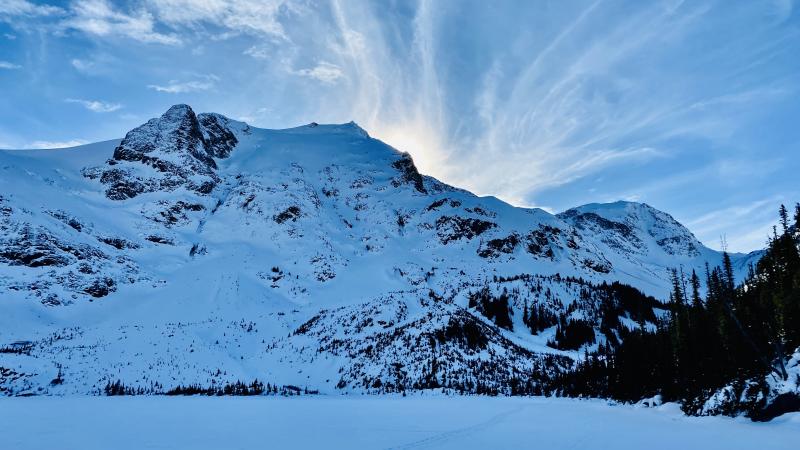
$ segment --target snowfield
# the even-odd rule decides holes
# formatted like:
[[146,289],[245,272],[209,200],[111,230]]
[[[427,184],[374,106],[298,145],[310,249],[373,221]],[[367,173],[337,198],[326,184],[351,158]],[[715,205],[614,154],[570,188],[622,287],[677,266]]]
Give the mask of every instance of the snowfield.
[[[623,304],[617,294],[599,283],[625,282],[660,300],[667,298],[670,268],[697,269],[720,264],[722,254],[706,247],[669,215],[641,203],[588,204],[554,215],[539,209],[517,208],[491,197],[479,197],[419,173],[410,157],[373,138],[356,124],[326,125],[312,124],[284,130],[261,129],[214,114],[196,114],[188,105],[177,105],[130,132],[122,139],[57,150],[0,151],[0,395],[98,395],[113,385],[139,393],[160,393],[192,384],[206,389],[255,380],[325,393],[394,393],[444,387],[456,392],[539,395],[552,375],[569,369],[584,352],[616,337],[622,327],[652,326],[657,316],[666,312],[655,299],[648,304]],[[569,320],[584,323],[592,337],[574,347],[546,345]],[[734,255],[738,273],[761,254]]]
[[253,448],[398,449],[423,448],[452,449],[509,449],[513,448],[560,449],[705,449],[748,450],[796,449],[800,431],[800,413],[787,414],[769,423],[753,423],[748,420],[717,417],[686,417],[673,405],[650,408],[614,405],[601,401],[534,397],[530,398],[357,396],[277,397],[146,397],[65,397],[5,398],[0,401],[0,448],[20,450],[47,449],[79,450],[108,449],[249,449]]
[[[657,428],[674,420],[687,430],[705,422],[731,428],[732,421],[695,422],[674,412],[648,412],[639,420],[630,408],[609,409],[601,403],[445,398],[355,400],[352,396],[430,392],[500,395],[539,395],[557,392],[559,376],[569,372],[585,354],[637,327],[651,329],[668,312],[663,303],[670,289],[670,269],[702,272],[721,263],[723,254],[707,247],[670,215],[643,203],[586,204],[554,215],[540,209],[518,208],[491,197],[480,197],[418,172],[411,157],[372,137],[355,123],[329,125],[313,123],[284,130],[259,129],[212,113],[197,114],[187,105],[176,105],[119,139],[60,150],[0,150],[0,397],[66,397],[1,402],[6,438],[16,440],[0,448],[22,448],[33,436],[61,443],[71,428],[88,430],[73,439],[96,439],[97,448],[117,448],[120,442],[147,449],[169,438],[221,448],[229,434],[253,444],[272,438],[319,447],[354,444],[370,448],[402,445],[429,438],[442,445],[496,446],[489,439],[509,439],[508,446],[581,438],[591,445],[603,442],[591,430],[601,428],[609,441],[634,428],[642,444],[655,434],[663,443],[685,437]],[[271,395],[302,392],[323,394],[313,399],[92,399],[75,396],[207,393]],[[738,279],[762,253],[731,255]],[[774,386],[767,396],[797,391],[796,383]],[[718,410],[732,395],[718,395],[713,406]],[[332,424],[318,434],[307,432],[311,425]],[[754,425],[742,425],[739,430],[760,430]]]

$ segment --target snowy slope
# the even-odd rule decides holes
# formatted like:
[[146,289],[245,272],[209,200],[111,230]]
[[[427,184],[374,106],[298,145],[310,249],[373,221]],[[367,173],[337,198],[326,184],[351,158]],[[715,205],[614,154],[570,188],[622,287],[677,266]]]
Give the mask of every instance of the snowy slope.
[[[216,114],[196,114],[187,105],[177,105],[118,140],[60,150],[0,151],[0,328],[0,393],[98,393],[112,381],[155,391],[188,384],[208,385],[256,379],[326,391],[387,392],[443,386],[458,390],[512,393],[521,386],[532,393],[546,375],[569,367],[576,352],[554,350],[545,345],[555,327],[532,331],[522,323],[523,310],[537,306],[548,314],[565,313],[600,324],[601,303],[611,301],[597,283],[621,281],[663,300],[668,289],[668,268],[702,269],[721,262],[721,254],[702,245],[688,230],[666,214],[643,204],[625,203],[580,206],[557,215],[512,206],[491,197],[479,197],[418,173],[410,157],[371,137],[356,124],[326,125],[311,124],[286,130],[261,130]],[[499,327],[469,304],[471,295],[479,291],[508,295],[513,326]],[[759,255],[733,255],[741,271]],[[623,310],[620,321],[632,324],[631,315]]]
[[674,404],[651,408],[628,405],[610,405],[605,401],[556,398],[522,398],[399,396],[321,396],[302,398],[193,398],[137,397],[97,398],[85,397],[0,399],[0,448],[20,450],[60,449],[64,450],[219,449],[283,448],[302,449],[494,449],[569,449],[662,450],[685,449],[724,450],[795,450],[800,429],[800,413],[789,414],[769,423],[752,423],[743,418],[711,417],[686,417]]

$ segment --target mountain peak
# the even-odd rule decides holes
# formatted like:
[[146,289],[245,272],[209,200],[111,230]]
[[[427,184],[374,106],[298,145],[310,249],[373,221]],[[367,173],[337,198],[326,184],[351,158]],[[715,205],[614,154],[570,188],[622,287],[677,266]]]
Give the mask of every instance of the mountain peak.
[[170,107],[161,117],[172,116],[185,115],[194,114],[194,112],[190,106],[186,104],[175,104]]
[[281,130],[280,131],[293,134],[328,134],[353,135],[365,138],[370,138],[369,133],[353,121],[349,122],[340,124],[324,124],[313,122],[302,126]]
[[159,118],[151,120],[157,121],[159,131],[167,133],[184,133],[190,138],[196,138],[199,134],[199,126],[197,116],[190,106],[185,104],[177,104],[172,106],[163,114]]
[[[563,350],[555,328],[578,317],[602,343],[621,335],[644,314],[637,309],[621,309],[626,291],[607,290],[615,280],[665,298],[670,286],[668,267],[702,270],[705,264],[720,264],[720,254],[704,247],[669,216],[643,203],[588,204],[553,217],[545,211],[520,208],[452,187],[419,173],[411,156],[369,136],[356,123],[305,125],[280,131],[254,128],[214,113],[197,113],[179,104],[129,132],[123,140],[96,147],[92,152],[112,159],[92,159],[79,175],[71,157],[82,152],[39,151],[34,159],[0,152],[0,291],[6,309],[0,309],[3,339],[32,341],[21,354],[0,351],[0,365],[24,375],[4,381],[0,370],[0,394],[97,392],[105,384],[130,385],[139,392],[155,384],[171,390],[176,384],[225,386],[229,380],[270,379],[270,383],[295,383],[295,373],[304,373],[301,381],[322,392],[357,392],[387,388],[394,392],[430,385],[430,371],[439,361],[447,361],[447,377],[436,376],[437,389],[461,390],[501,375],[498,387],[525,386],[549,372],[535,356],[549,340],[559,347],[556,357],[581,356],[581,351]],[[38,302],[49,307],[79,303],[75,313],[50,313],[33,308],[24,301]],[[566,367],[574,366],[571,359],[555,359],[551,353],[541,359]],[[64,382],[51,383],[62,365]]]
[[143,154],[156,153],[183,153],[187,152],[199,159],[206,159],[196,151],[202,140],[202,135],[197,117],[190,106],[183,104],[178,104],[171,107],[163,114],[130,131],[115,150],[114,155],[114,160],[141,161]]
[[366,130],[361,127],[354,121],[351,121],[344,125],[348,127],[354,131],[355,133],[367,138],[370,136],[369,135]]
[[574,217],[584,215],[593,214],[611,221],[623,223],[635,223],[644,224],[652,222],[662,222],[682,228],[684,227],[670,215],[646,203],[618,200],[618,201],[606,203],[591,203],[571,208],[557,215],[564,217]]
[[[210,192],[219,180],[215,172],[218,167],[214,158],[226,158],[239,141],[231,127],[234,121],[217,114],[196,114],[188,104],[177,104],[172,106],[163,114],[130,131],[115,149],[112,159],[108,161],[109,168],[101,169],[97,175],[102,183],[109,185],[106,194],[110,199],[121,200],[131,198],[143,193],[161,190],[173,190],[180,186],[204,194]],[[244,130],[247,126],[237,122],[236,130]]]
[[571,208],[563,213],[567,213],[573,211],[583,213],[590,212],[608,214],[626,214],[635,211],[649,210],[652,211],[659,211],[647,203],[622,200],[616,200],[618,201],[603,203],[590,203]]
[[[622,246],[632,244],[631,251],[648,253],[647,248],[659,248],[671,255],[698,256],[702,245],[690,231],[670,215],[645,203],[625,201],[617,201],[609,203],[592,203],[579,206],[558,214],[558,217],[578,227],[609,235],[607,240],[615,246]],[[646,244],[652,240],[654,245]]]

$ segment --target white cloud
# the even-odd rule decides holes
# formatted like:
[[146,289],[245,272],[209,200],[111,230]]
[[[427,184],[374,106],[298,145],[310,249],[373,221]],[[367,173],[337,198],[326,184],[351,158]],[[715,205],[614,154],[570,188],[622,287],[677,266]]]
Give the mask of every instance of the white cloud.
[[90,76],[104,76],[123,77],[124,73],[119,70],[125,66],[128,59],[118,52],[102,50],[89,53],[70,59],[69,63],[71,67],[82,74]]
[[710,230],[717,230],[722,226],[725,219],[736,219],[750,216],[755,212],[759,210],[764,210],[765,206],[776,211],[775,205],[779,204],[780,198],[768,198],[744,204],[732,206],[712,211],[705,214],[690,221],[687,225],[700,232],[706,232]]
[[413,34],[398,49],[392,27],[384,27],[371,3],[344,1],[331,1],[332,29],[320,31],[326,37],[325,60],[336,65],[342,72],[340,94],[346,101],[334,96],[320,105],[320,116],[332,115],[343,120],[353,118],[372,134],[401,150],[411,152],[420,171],[452,181],[446,177],[448,139],[443,104],[443,91],[437,72],[441,65],[436,65],[437,57],[434,39],[436,32],[435,12],[429,2],[421,2],[411,30]]
[[23,66],[6,61],[4,61],[0,60],[0,69],[13,70],[21,69],[22,67]]
[[78,146],[83,145],[88,142],[84,140],[75,139],[77,140],[59,141],[35,141],[23,147],[26,149],[49,149],[66,148]]
[[243,54],[250,56],[257,59],[267,59],[274,54],[269,47],[262,45],[254,45],[244,50]]
[[92,36],[105,38],[114,36],[132,39],[140,42],[170,45],[179,45],[192,38],[192,32],[207,31],[206,36],[217,40],[245,34],[283,43],[291,42],[280,20],[284,17],[299,14],[308,7],[300,0],[144,0],[133,2],[112,2],[108,0],[74,0],[63,8],[44,4],[38,4],[25,0],[1,0],[0,5],[0,21],[23,17],[30,18],[54,17],[58,19],[54,24],[56,30],[77,30]]
[[274,112],[272,109],[264,107],[259,107],[259,108],[242,113],[236,114],[232,116],[237,120],[253,125],[255,125],[260,121]]
[[321,61],[314,67],[310,69],[301,69],[292,72],[298,75],[314,79],[326,84],[331,84],[335,83],[345,75],[339,66],[323,61]]
[[[732,172],[750,177],[756,168],[748,163],[735,168],[731,155],[752,143],[733,140],[757,122],[756,112],[798,94],[794,64],[774,65],[793,50],[797,30],[779,27],[762,12],[768,5],[747,4],[729,12],[720,1],[672,2],[670,8],[655,3],[586,1],[555,9],[542,9],[523,1],[508,9],[476,4],[469,8],[430,0],[376,3],[365,0],[298,0],[307,9],[297,14],[298,2],[274,0],[138,0],[134,1],[70,0],[62,18],[93,37],[122,36],[144,42],[185,43],[185,51],[178,57],[171,48],[129,52],[117,42],[102,45],[94,52],[113,51],[126,64],[110,64],[87,52],[70,62],[75,69],[86,73],[128,66],[138,58],[166,66],[136,66],[149,90],[171,94],[220,90],[238,84],[214,109],[267,126],[294,124],[297,120],[341,122],[355,119],[374,136],[412,154],[421,171],[480,194],[495,195],[522,206],[543,202],[562,209],[569,202],[640,198],[647,201],[732,176]],[[626,175],[600,185],[584,197],[569,187],[556,196],[550,189],[610,169]],[[231,62],[221,69],[227,84],[188,72],[208,70],[220,61]],[[790,0],[776,0],[775,16],[782,21],[797,14]],[[243,74],[236,63],[253,66],[242,54],[265,61],[264,70]],[[251,106],[270,103],[276,111],[260,118]],[[722,158],[728,162],[718,170],[703,170]],[[337,86],[318,96],[317,83]],[[666,154],[674,159],[655,165]],[[746,25],[752,33],[735,33]]]
[[154,43],[172,45],[178,45],[182,41],[174,34],[159,33],[155,29],[156,21],[151,13],[144,9],[140,9],[127,13],[117,10],[106,0],[78,0],[72,4],[71,12],[72,16],[63,22],[63,26],[101,37],[116,36],[125,37],[146,43]]
[[780,87],[773,87],[769,86],[763,87],[760,86],[753,89],[721,95],[715,97],[705,98],[698,101],[689,106],[689,110],[696,110],[707,111],[716,108],[751,104],[758,101],[780,98],[792,93],[792,90],[784,86]]
[[730,251],[750,251],[765,247],[768,238],[772,232],[772,226],[776,224],[778,207],[783,199],[779,195],[769,198],[756,200],[746,203],[729,206],[706,213],[686,223],[687,227],[693,231],[705,244],[713,248],[721,249],[721,241],[725,240]]
[[32,3],[26,0],[3,0],[0,4],[0,16],[6,15],[9,16],[49,16],[63,14],[64,10],[58,7],[47,5],[40,5]]
[[91,100],[75,99],[70,98],[65,100],[66,102],[79,104],[91,111],[101,113],[106,113],[116,111],[122,108],[122,105],[117,103],[110,103],[102,101],[95,100]]
[[72,59],[70,63],[78,71],[86,73],[91,72],[95,65],[95,62],[78,59]]
[[[709,3],[684,2],[667,11],[661,4],[637,3],[624,15],[600,1],[551,17],[546,12],[528,32],[503,34],[502,40],[491,36],[466,50],[474,53],[474,65],[461,59],[464,49],[453,49],[453,17],[463,13],[438,2],[420,0],[409,35],[397,40],[398,29],[385,24],[384,12],[366,2],[332,1],[333,31],[319,30],[328,37],[327,53],[317,52],[341,70],[341,96],[321,104],[318,116],[353,117],[373,135],[402,150],[410,151],[421,171],[483,195],[494,195],[518,205],[532,204],[541,193],[612,167],[641,166],[657,159],[677,155],[670,139],[687,139],[712,143],[703,148],[709,153],[727,141],[756,107],[794,95],[789,78],[758,86],[735,74],[763,54],[739,57],[706,51],[691,56],[692,73],[675,61],[674,52],[705,33],[710,21],[723,20],[711,13]],[[773,35],[774,42],[761,41],[756,48],[772,53],[782,37]],[[731,70],[696,71],[695,67],[714,67],[728,63]],[[735,41],[731,46],[749,46],[747,42]],[[458,55],[454,66],[449,53]],[[465,69],[469,76],[453,71]],[[642,182],[636,175],[631,182]]]
[[282,12],[297,10],[285,0],[149,0],[147,2],[160,21],[175,26],[184,26],[193,27],[206,23],[231,30],[236,33],[245,33],[256,34],[280,40],[289,40],[279,19]]
[[150,89],[152,89],[158,92],[171,93],[171,94],[193,92],[204,91],[212,89],[219,78],[214,75],[208,75],[199,80],[180,82],[176,80],[171,80],[165,85],[157,85],[153,84],[146,86]]

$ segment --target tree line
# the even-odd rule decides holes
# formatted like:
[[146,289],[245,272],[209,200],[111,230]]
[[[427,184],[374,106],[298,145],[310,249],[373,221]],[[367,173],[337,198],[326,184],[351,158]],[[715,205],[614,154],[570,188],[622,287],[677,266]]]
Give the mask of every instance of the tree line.
[[663,401],[678,401],[687,413],[699,413],[713,393],[728,385],[734,394],[714,412],[728,414],[743,412],[754,413],[764,407],[768,387],[765,378],[770,375],[783,381],[788,378],[784,360],[800,345],[800,204],[797,204],[792,219],[783,204],[779,209],[780,227],[774,227],[764,254],[755,266],[751,265],[744,281],[737,286],[730,256],[724,251],[721,267],[707,267],[702,274],[675,269],[671,271],[672,286],[667,315],[655,320],[655,330],[642,327],[621,330],[620,341],[601,343],[596,351],[587,352],[575,371],[561,376],[553,387],[564,396],[599,396],[631,402],[661,394]]

